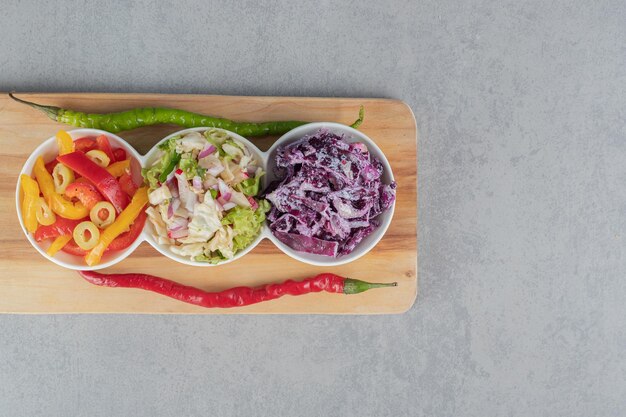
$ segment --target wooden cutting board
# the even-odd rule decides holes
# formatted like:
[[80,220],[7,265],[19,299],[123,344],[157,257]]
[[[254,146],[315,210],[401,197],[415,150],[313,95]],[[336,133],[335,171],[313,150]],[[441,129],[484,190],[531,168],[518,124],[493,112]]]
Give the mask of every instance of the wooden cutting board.
[[[15,189],[18,173],[29,155],[40,143],[62,129],[72,128],[52,121],[43,114],[13,101],[4,92],[0,97],[0,204],[1,209],[0,312],[11,313],[284,313],[361,314],[399,313],[409,310],[417,296],[417,134],[414,116],[407,105],[398,100],[376,99],[266,97],[141,94],[18,94],[22,99],[90,112],[120,111],[142,106],[165,106],[245,121],[288,120],[332,121],[350,124],[356,118],[360,103],[365,106],[366,116],[360,130],[373,139],[387,156],[398,184],[396,209],[392,223],[385,236],[369,254],[350,264],[332,268],[316,267],[301,263],[285,255],[266,240],[240,260],[226,265],[210,268],[193,267],[179,264],[162,256],[145,242],[130,257],[103,272],[140,272],[158,275],[207,290],[220,290],[239,285],[254,286],[291,279],[300,279],[326,271],[359,279],[385,282],[398,281],[398,287],[381,289],[350,296],[320,293],[297,297],[287,296],[277,300],[236,309],[204,309],[141,290],[101,288],[87,283],[74,272],[55,265],[39,255],[26,239],[18,223],[15,205]],[[180,128],[176,126],[155,126],[118,133],[143,154],[158,140]],[[267,150],[276,137],[252,139],[263,150]]]

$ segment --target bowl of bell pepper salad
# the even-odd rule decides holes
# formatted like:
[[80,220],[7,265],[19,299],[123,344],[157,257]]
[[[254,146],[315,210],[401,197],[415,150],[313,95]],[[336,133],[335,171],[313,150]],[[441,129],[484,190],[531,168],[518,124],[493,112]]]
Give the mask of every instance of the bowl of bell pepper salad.
[[141,166],[141,156],[126,142],[116,135],[96,129],[78,129],[70,131],[61,131],[41,144],[31,155],[25,164],[17,180],[16,199],[17,211],[20,224],[30,242],[40,254],[58,265],[74,270],[93,270],[105,268],[119,262],[128,256],[143,240],[140,236],[146,222],[145,210],[148,200],[147,187],[142,185]]

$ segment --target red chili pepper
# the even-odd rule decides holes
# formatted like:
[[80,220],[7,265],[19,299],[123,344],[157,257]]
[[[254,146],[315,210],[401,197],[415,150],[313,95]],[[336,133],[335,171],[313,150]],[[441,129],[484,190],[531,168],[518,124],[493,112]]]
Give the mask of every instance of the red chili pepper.
[[209,292],[193,287],[183,285],[167,279],[145,274],[103,274],[93,271],[79,271],[82,277],[89,282],[95,285],[110,287],[137,288],[155,292],[180,301],[208,308],[222,308],[239,307],[279,298],[286,294],[294,296],[323,291],[332,293],[355,294],[374,288],[397,286],[397,283],[370,283],[358,280],[342,277],[329,273],[324,273],[298,282],[291,280],[286,281],[280,284],[270,284],[259,288],[241,287],[232,288],[219,292]]
[[[135,220],[130,227],[130,230],[120,235],[112,241],[110,245],[105,250],[105,252],[114,251],[119,251],[127,248],[134,242],[142,231],[147,217],[146,213],[142,212]],[[77,256],[82,256],[86,255],[88,251],[81,249],[72,238],[61,250],[65,252]]]
[[82,152],[77,151],[58,156],[57,160],[65,165],[94,184],[103,196],[112,203],[118,213],[122,211],[129,203],[130,200],[128,196],[122,189],[120,185],[115,178],[109,172],[92,161]]
[[90,136],[86,137],[80,138],[74,141],[74,145],[75,151],[80,151],[84,153],[97,148],[97,144],[93,137]]
[[118,148],[113,150],[113,154],[115,159],[115,161],[122,161],[126,159],[126,152],[125,150],[121,148]]
[[73,234],[72,233],[76,225],[84,221],[84,219],[76,220],[67,219],[60,216],[56,216],[56,220],[53,224],[46,226],[39,226],[35,232],[34,235],[35,240],[38,242],[51,238],[55,238],[61,235]]
[[131,197],[134,195],[138,188],[138,187],[134,182],[131,176],[127,173],[125,173],[120,176],[118,180],[123,191],[125,192]]
[[96,141],[98,149],[102,151],[109,157],[110,163],[112,163],[116,161],[111,147],[108,139],[105,135],[101,135],[96,138]]
[[71,198],[69,199],[75,198],[79,200],[87,209],[91,210],[99,201],[103,201],[104,199],[93,184],[82,181],[76,181],[68,185],[64,193],[66,197]]

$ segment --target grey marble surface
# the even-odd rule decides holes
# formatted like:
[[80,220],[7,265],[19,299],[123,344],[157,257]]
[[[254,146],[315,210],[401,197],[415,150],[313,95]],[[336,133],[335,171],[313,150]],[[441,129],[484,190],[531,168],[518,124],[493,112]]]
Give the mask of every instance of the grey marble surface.
[[626,177],[626,4],[622,1],[426,1],[268,2],[141,1],[133,2],[46,2],[3,0],[0,15],[0,90],[150,92],[274,95],[385,97],[404,99],[414,110],[421,134],[419,142],[419,271],[421,291],[415,306],[404,315],[368,317],[296,316],[0,316],[0,416],[423,416],[620,416],[626,411],[626,264],[625,249]]

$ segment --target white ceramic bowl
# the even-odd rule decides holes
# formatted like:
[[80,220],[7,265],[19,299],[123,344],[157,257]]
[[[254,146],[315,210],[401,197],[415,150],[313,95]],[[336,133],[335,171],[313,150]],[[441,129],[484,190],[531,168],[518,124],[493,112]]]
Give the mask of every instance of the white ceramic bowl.
[[[377,216],[381,224],[375,231],[358,244],[352,253],[334,258],[295,251],[274,236],[266,223],[262,227],[261,232],[249,246],[235,254],[233,258],[215,265],[207,263],[194,261],[174,253],[165,245],[158,244],[153,237],[154,231],[151,222],[147,220],[144,229],[138,238],[124,251],[108,253],[103,256],[101,264],[89,267],[85,264],[83,258],[67,254],[61,251],[53,257],[47,256],[46,251],[50,244],[50,240],[40,243],[36,242],[31,234],[26,231],[21,213],[20,182],[18,177],[16,193],[17,212],[20,224],[28,240],[41,255],[60,266],[76,270],[95,270],[107,268],[121,261],[133,252],[145,240],[162,254],[173,260],[187,265],[208,267],[222,265],[239,259],[256,247],[265,238],[271,240],[282,252],[295,259],[308,264],[322,266],[335,266],[354,261],[369,252],[382,238],[390,224],[394,213],[395,203],[386,211]],[[293,142],[322,128],[338,134],[343,134],[348,142],[362,142],[367,146],[370,153],[380,160],[384,168],[383,183],[391,183],[394,179],[391,168],[385,156],[374,142],[360,131],[338,123],[323,122],[304,125],[292,130],[279,138],[267,152],[262,152],[252,143],[239,135],[229,131],[224,131],[241,142],[259,159],[267,174],[261,180],[262,189],[274,179],[275,154],[278,147]],[[143,167],[148,167],[153,163],[159,152],[158,145],[174,136],[181,135],[194,131],[204,131],[210,128],[192,128],[175,132],[161,140],[144,156],[139,155],[129,144],[116,135],[96,129],[77,129],[68,132],[73,139],[86,136],[107,135],[113,146],[122,148]],[[20,173],[31,175],[37,157],[41,155],[47,163],[59,153],[55,137],[51,137],[43,143],[31,154]],[[140,169],[133,169],[136,174]]]
[[[275,178],[274,172],[276,151],[279,147],[293,142],[303,137],[314,133],[323,128],[337,134],[343,134],[346,142],[361,142],[365,144],[371,154],[382,162],[384,169],[382,182],[388,184],[395,180],[388,160],[372,139],[359,131],[343,124],[326,122],[320,122],[303,125],[288,132],[277,140],[265,155],[266,157],[267,184],[271,183]],[[380,222],[380,226],[358,244],[350,254],[339,256],[335,258],[319,255],[296,251],[285,244],[273,235],[266,223],[264,226],[264,234],[284,253],[295,259],[308,264],[320,266],[336,266],[351,262],[363,256],[376,246],[387,230],[391,222],[395,207],[395,200],[390,208],[376,217]]]
[[[86,265],[82,257],[71,255],[64,252],[60,251],[54,257],[50,257],[46,252],[52,241],[49,239],[40,243],[35,241],[34,237],[26,231],[23,220],[21,211],[22,199],[20,198],[21,192],[21,184],[20,177],[18,177],[16,191],[16,205],[19,222],[28,240],[39,253],[46,258],[56,264],[69,269],[78,270],[96,270],[106,268],[119,262],[132,253],[143,240],[140,235],[129,247],[122,251],[106,253],[103,257],[101,263],[90,267]],[[107,136],[113,148],[121,148],[125,150],[128,156],[133,158],[136,161],[141,162],[142,158],[128,143],[116,135],[103,131],[95,129],[77,129],[68,132],[73,139],[88,136],[98,136],[103,134]],[[46,163],[52,161],[58,154],[58,146],[54,136],[45,141],[38,147],[35,150],[27,160],[20,173],[32,176],[33,167],[38,156],[42,156]],[[135,173],[139,170],[134,169]]]
[[[182,256],[175,253],[170,250],[169,245],[162,245],[156,242],[154,238],[154,229],[152,224],[148,218],[143,233],[143,238],[149,243],[158,251],[165,256],[178,262],[189,265],[206,267],[217,266],[232,262],[242,257],[256,247],[265,236],[263,232],[258,235],[249,246],[235,254],[232,258],[216,264],[194,261],[187,257]],[[257,159],[262,167],[265,167],[266,163],[265,155],[253,144],[243,137],[233,132],[227,131],[223,129],[207,128],[191,128],[175,132],[158,142],[143,158],[142,165],[145,167],[149,167],[153,164],[160,152],[158,148],[159,145],[173,137],[187,134],[191,132],[203,132],[210,129],[222,131],[226,133],[231,137],[243,143]],[[263,189],[265,185],[265,177],[261,177],[260,189]]]

